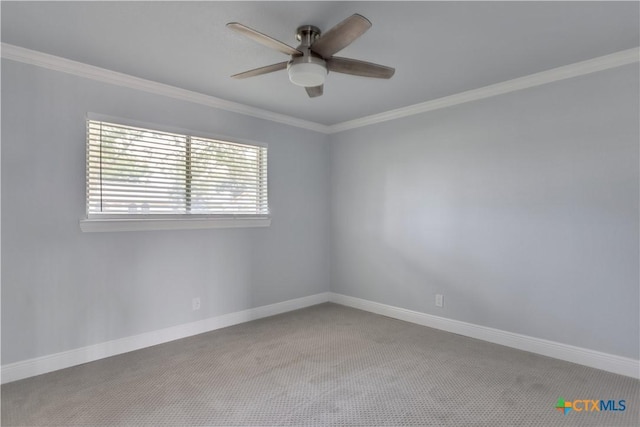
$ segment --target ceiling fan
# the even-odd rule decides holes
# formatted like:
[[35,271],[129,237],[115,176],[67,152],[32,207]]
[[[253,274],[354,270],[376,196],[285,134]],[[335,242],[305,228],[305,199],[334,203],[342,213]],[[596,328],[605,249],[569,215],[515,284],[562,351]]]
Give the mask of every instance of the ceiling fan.
[[324,82],[329,71],[359,76],[386,79],[391,78],[395,72],[394,68],[358,60],[332,56],[346,47],[367,31],[372,25],[369,20],[358,14],[354,14],[332,28],[325,33],[321,33],[320,29],[311,25],[304,25],[299,27],[296,32],[296,39],[301,43],[298,47],[294,48],[282,42],[248,27],[236,22],[227,23],[227,27],[268,47],[279,51],[290,56],[290,60],[254,69],[231,76],[232,78],[241,79],[287,69],[291,83],[304,87],[309,97],[322,96]]

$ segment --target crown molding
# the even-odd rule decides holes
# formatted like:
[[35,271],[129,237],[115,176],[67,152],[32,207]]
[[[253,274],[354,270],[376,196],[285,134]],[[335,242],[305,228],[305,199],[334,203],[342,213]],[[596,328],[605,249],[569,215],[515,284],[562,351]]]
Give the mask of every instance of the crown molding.
[[640,61],[640,48],[634,48],[576,63],[544,71],[518,78],[444,97],[352,120],[347,121],[330,126],[329,133],[335,133],[396,119],[410,116],[448,107],[491,97],[541,85],[634,63]]
[[204,94],[113,71],[60,57],[5,43],[1,43],[1,54],[2,58],[33,65],[52,70],[66,73],[106,83],[203,105],[270,121],[327,134],[329,130],[328,126],[278,113],[230,101]]
[[326,125],[293,117],[160,83],[109,70],[5,43],[1,43],[1,56],[7,59],[25,63],[90,79],[211,107],[326,134],[331,134],[418,114],[491,97],[587,74],[614,68],[640,61],[640,48],[636,47],[607,55],[475,89],[393,110],[331,125]]

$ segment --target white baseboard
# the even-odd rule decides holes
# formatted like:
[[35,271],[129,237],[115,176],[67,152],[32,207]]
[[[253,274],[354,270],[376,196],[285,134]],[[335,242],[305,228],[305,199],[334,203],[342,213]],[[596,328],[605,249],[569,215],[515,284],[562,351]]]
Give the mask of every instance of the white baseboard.
[[322,303],[328,301],[413,323],[518,349],[634,378],[640,379],[640,361],[628,358],[491,328],[436,316],[331,292],[327,292],[205,319],[160,330],[49,355],[8,364],[1,367],[1,383],[6,383],[132,351],[266,317]]
[[112,356],[179,339],[242,323],[322,303],[329,301],[329,293],[327,292],[236,312],[205,319],[172,327],[71,350],[8,364],[1,367],[1,383],[6,383],[85,363]]
[[405,309],[375,302],[331,292],[328,301],[417,324],[522,350],[570,362],[626,376],[640,379],[640,361],[633,359],[560,343],[459,321]]

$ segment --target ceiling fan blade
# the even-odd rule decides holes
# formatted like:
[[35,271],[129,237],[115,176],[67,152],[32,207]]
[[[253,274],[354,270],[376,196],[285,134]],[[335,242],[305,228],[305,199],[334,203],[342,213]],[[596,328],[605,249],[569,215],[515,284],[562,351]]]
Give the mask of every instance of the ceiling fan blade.
[[273,72],[288,68],[286,60],[285,62],[278,63],[258,68],[236,74],[231,76],[232,78],[241,79],[252,77]]
[[323,93],[323,85],[319,85],[321,86],[309,87],[305,87],[307,93],[310,98],[321,96]]
[[324,58],[330,57],[350,44],[367,31],[372,26],[371,22],[364,17],[358,14],[354,14],[338,24],[323,34],[312,44],[311,49],[320,55]]
[[227,27],[263,45],[289,55],[302,55],[302,52],[282,42],[237,22],[232,22],[225,25],[228,26]]
[[390,67],[363,61],[353,59],[337,57],[333,57],[326,60],[328,70],[335,72],[359,76],[375,78],[388,79],[394,75],[395,69]]

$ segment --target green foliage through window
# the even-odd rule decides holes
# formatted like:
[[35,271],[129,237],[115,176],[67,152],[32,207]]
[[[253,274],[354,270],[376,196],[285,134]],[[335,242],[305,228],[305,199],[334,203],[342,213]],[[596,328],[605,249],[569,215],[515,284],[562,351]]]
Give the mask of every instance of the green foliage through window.
[[241,216],[268,216],[267,179],[267,147],[243,144],[198,137],[158,131],[93,120],[87,121],[87,213],[89,217],[162,215]]

